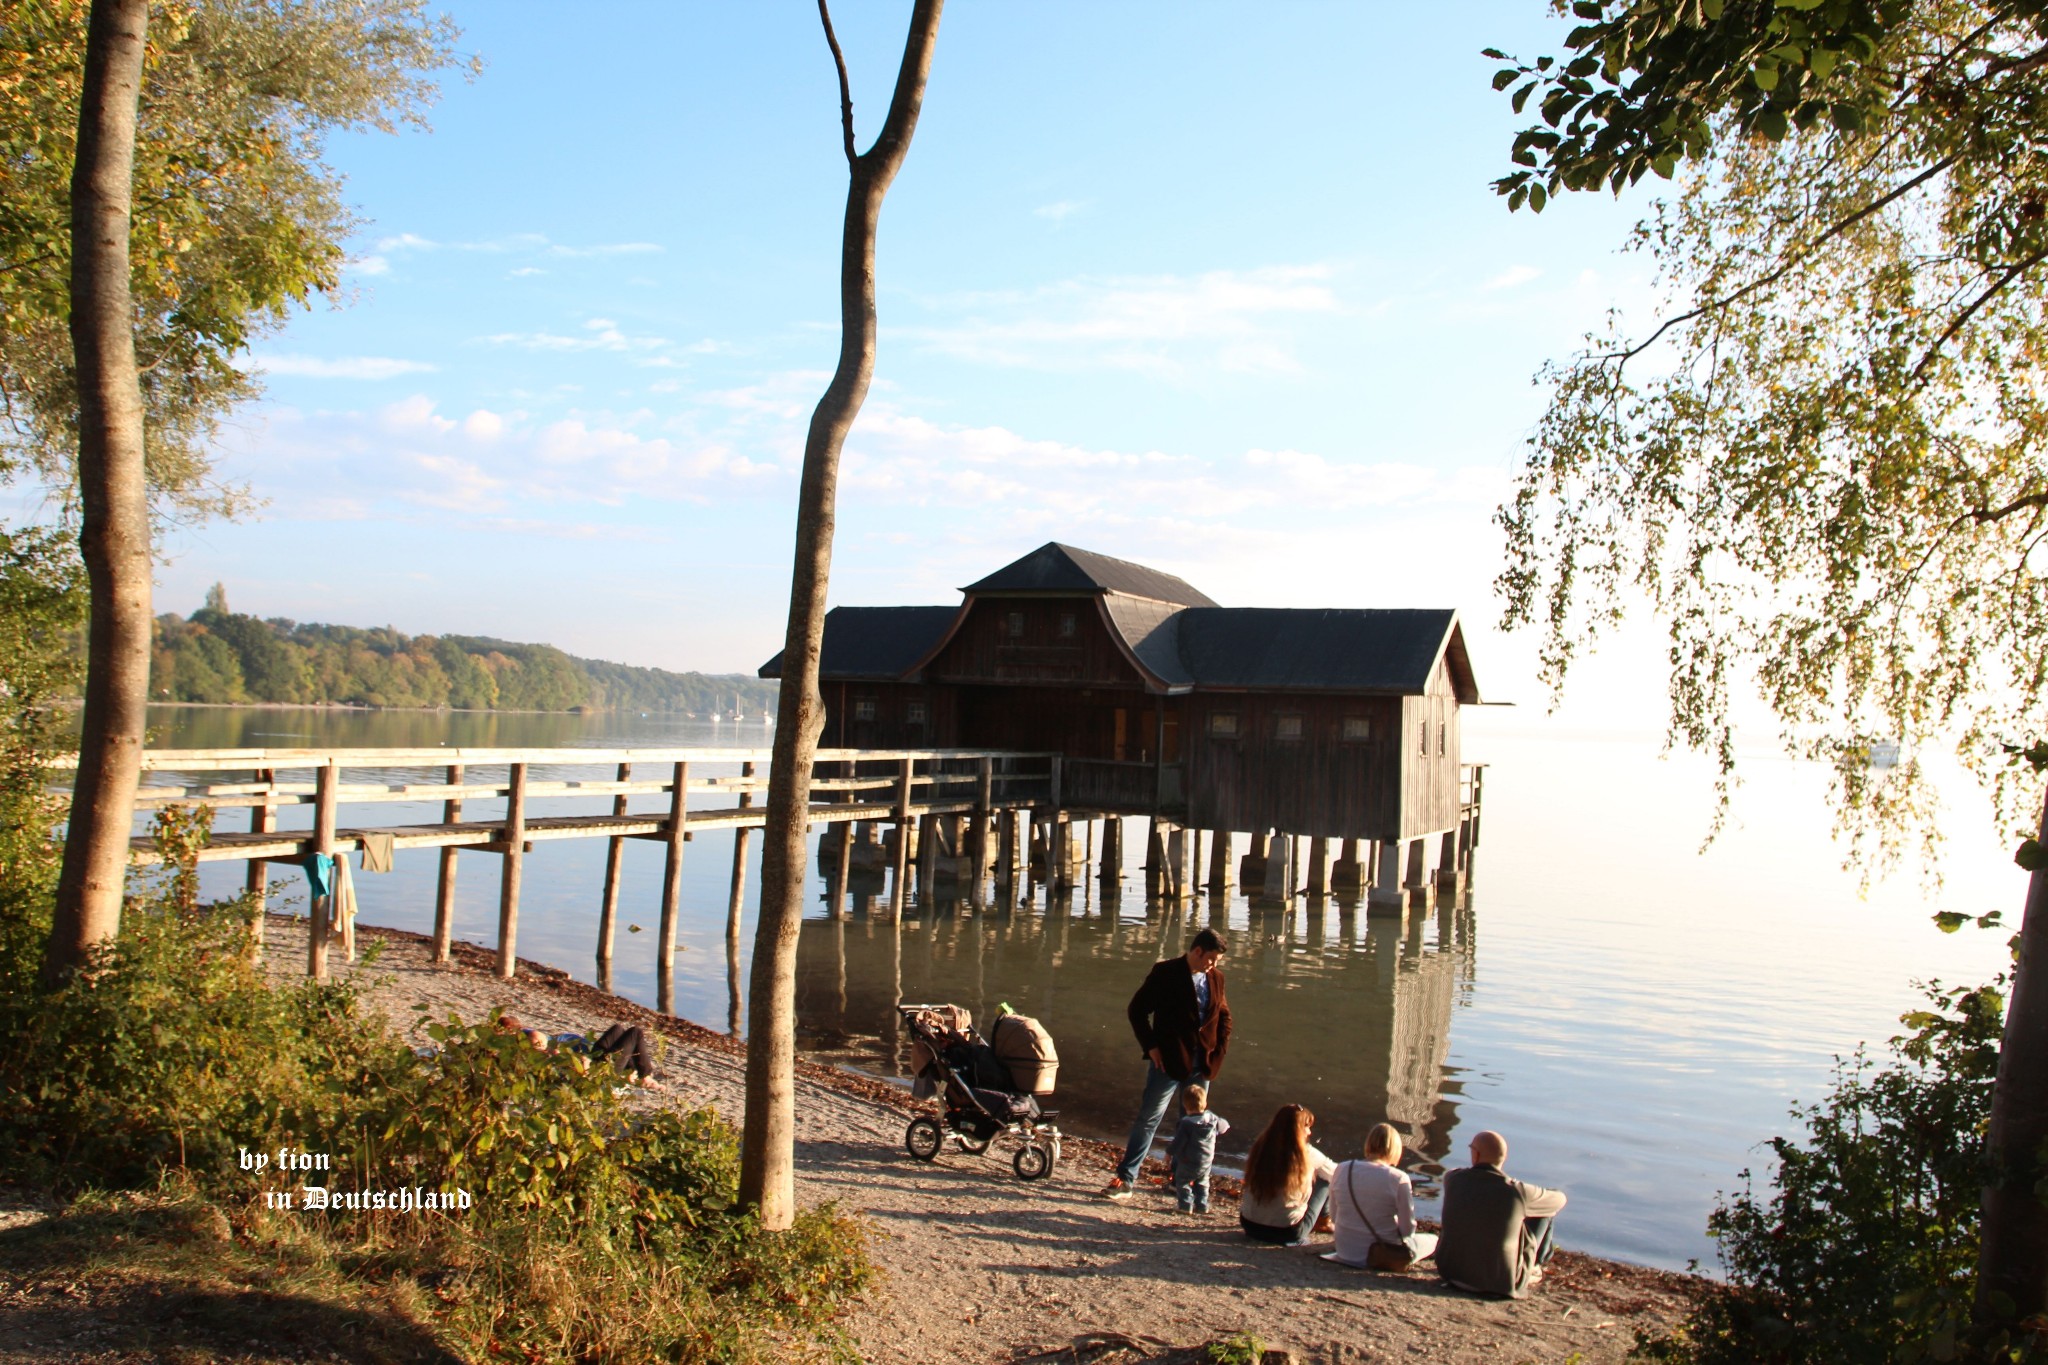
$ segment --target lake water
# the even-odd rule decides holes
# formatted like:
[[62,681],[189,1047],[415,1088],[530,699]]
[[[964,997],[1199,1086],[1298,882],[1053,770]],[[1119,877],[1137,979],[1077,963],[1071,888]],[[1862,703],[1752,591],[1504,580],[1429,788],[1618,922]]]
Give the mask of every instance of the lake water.
[[[1703,1224],[1716,1196],[1769,1156],[1763,1141],[1789,1129],[1788,1106],[1823,1094],[1836,1056],[1892,1035],[1921,978],[1978,983],[1999,967],[2003,933],[1939,934],[1928,921],[1934,909],[2019,911],[2025,879],[1974,806],[1955,815],[1942,892],[1927,894],[1911,871],[1862,893],[1830,836],[1823,774],[1766,754],[1746,755],[1734,826],[1702,854],[1711,805],[1709,773],[1693,760],[1660,761],[1654,737],[1577,734],[1481,711],[1467,719],[1466,758],[1488,765],[1484,834],[1467,900],[1394,921],[1334,902],[1279,912],[1205,898],[1171,912],[1147,906],[1135,864],[1117,896],[1089,881],[1049,909],[1043,892],[1010,906],[913,905],[899,927],[855,894],[845,919],[831,919],[815,877],[799,957],[799,1014],[804,1045],[825,1059],[899,1075],[906,1048],[893,1026],[897,999],[954,1001],[985,1017],[1002,1001],[1044,1020],[1060,1044],[1062,1126],[1092,1136],[1121,1137],[1143,1070],[1122,1012],[1147,966],[1205,923],[1228,928],[1233,946],[1225,966],[1238,1034],[1212,1104],[1234,1124],[1224,1156],[1237,1156],[1280,1102],[1309,1104],[1325,1150],[1351,1156],[1370,1124],[1390,1115],[1409,1131],[1418,1191],[1426,1204],[1474,1131],[1491,1126],[1511,1139],[1511,1172],[1570,1193],[1560,1239],[1577,1249],[1672,1269],[1714,1258]],[[165,708],[152,714],[156,747],[766,745],[768,729],[636,716],[473,715]],[[732,836],[706,831],[687,846],[675,991],[680,1012],[717,1030],[733,1027],[750,944],[759,863],[749,869],[749,914],[738,962],[725,951]],[[518,951],[591,980],[604,840],[543,842],[526,861]],[[614,987],[651,1005],[662,849],[628,840]],[[394,873],[355,879],[365,922],[429,931],[437,858],[425,850],[400,853]],[[478,943],[495,941],[497,859],[462,858],[455,932]],[[343,824],[431,822],[439,804],[350,805]],[[208,894],[238,891],[242,864],[208,865]],[[532,814],[596,813],[596,802],[535,801]],[[285,828],[310,826],[307,805],[280,811]],[[489,818],[499,803],[469,802],[467,818]],[[221,828],[246,828],[244,812],[229,811]]]

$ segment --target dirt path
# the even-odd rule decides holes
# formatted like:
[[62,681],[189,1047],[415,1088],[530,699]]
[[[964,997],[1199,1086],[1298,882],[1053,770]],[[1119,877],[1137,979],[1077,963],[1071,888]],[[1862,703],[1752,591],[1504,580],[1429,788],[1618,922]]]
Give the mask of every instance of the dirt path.
[[[1227,1200],[1206,1221],[1181,1217],[1164,1192],[1147,1192],[1123,1207],[1094,1197],[1116,1155],[1107,1145],[1070,1139],[1052,1178],[1028,1185],[1014,1179],[1003,1142],[982,1158],[950,1152],[930,1166],[912,1161],[901,1148],[904,1125],[916,1106],[899,1087],[804,1063],[797,1112],[799,1197],[807,1203],[834,1200],[866,1216],[887,1281],[854,1323],[862,1348],[874,1362],[999,1362],[1068,1344],[1088,1333],[1109,1332],[1186,1343],[1248,1330],[1310,1362],[1397,1361],[1561,1365],[1577,1353],[1585,1365],[1622,1360],[1639,1329],[1670,1323],[1681,1311],[1686,1277],[1561,1253],[1539,1293],[1522,1302],[1485,1301],[1443,1289],[1430,1277],[1369,1274],[1329,1265],[1308,1249],[1265,1248],[1244,1239]],[[424,1002],[436,1017],[479,1018],[499,1006],[548,1031],[587,1030],[621,1019],[658,1029],[668,1041],[660,1077],[666,1089],[635,1102],[712,1106],[737,1123],[743,1112],[743,1054],[734,1040],[577,983],[554,969],[522,961],[517,981],[498,981],[483,950],[459,944],[454,965],[432,966],[424,939],[397,931],[363,930],[385,943],[364,999],[405,1028]],[[270,964],[279,980],[304,969],[303,920],[270,919]]]

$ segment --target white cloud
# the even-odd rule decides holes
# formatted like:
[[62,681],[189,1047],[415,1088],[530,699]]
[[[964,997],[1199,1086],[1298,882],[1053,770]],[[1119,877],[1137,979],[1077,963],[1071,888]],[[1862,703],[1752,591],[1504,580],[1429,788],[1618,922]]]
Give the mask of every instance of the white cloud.
[[450,251],[492,254],[542,254],[559,258],[582,258],[661,253],[666,249],[660,244],[641,241],[577,245],[556,243],[542,233],[516,233],[497,238],[455,242],[441,242],[408,232],[379,239],[374,247],[377,253]]
[[1516,264],[1494,277],[1486,281],[1481,287],[1488,291],[1510,289],[1533,281],[1543,274],[1542,270],[1525,264]]
[[965,295],[925,300],[930,311],[955,315],[957,321],[891,330],[940,353],[981,364],[1042,369],[1118,368],[1177,378],[1206,369],[1280,371],[1297,368],[1286,328],[1302,319],[1339,314],[1343,309],[1331,282],[1336,272],[1325,264],[1207,272],[1196,276],[1085,277],[1034,290]]
[[538,267],[528,266],[515,267],[507,273],[509,277],[519,278],[544,275],[548,272]]
[[1088,205],[1086,201],[1063,200],[1042,205],[1033,209],[1034,216],[1052,221],[1056,225],[1063,223],[1065,219],[1086,209]]
[[391,267],[388,260],[384,255],[370,254],[356,259],[350,263],[351,268],[359,274],[371,276],[380,276],[388,273]]
[[434,372],[438,367],[430,363],[396,358],[367,356],[327,358],[289,355],[259,354],[250,357],[250,368],[271,374],[310,378],[357,380],[383,380],[410,374]]
[[492,334],[478,339],[487,344],[512,346],[530,350],[556,352],[580,352],[601,351],[623,353],[661,351],[671,344],[664,338],[652,336],[631,336],[623,332],[612,319],[593,318],[583,323],[583,335],[567,335],[544,332],[509,332]]

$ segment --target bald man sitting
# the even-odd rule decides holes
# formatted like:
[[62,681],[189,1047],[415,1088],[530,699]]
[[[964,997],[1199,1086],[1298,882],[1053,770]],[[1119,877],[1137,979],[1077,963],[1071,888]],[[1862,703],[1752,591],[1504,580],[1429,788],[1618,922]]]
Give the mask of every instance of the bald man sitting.
[[1503,1171],[1508,1145],[1498,1132],[1481,1131],[1470,1142],[1471,1167],[1446,1173],[1443,1186],[1441,1236],[1434,1259],[1445,1282],[1470,1292],[1517,1299],[1526,1297],[1553,1253],[1553,1220],[1567,1203],[1565,1194],[1509,1178]]

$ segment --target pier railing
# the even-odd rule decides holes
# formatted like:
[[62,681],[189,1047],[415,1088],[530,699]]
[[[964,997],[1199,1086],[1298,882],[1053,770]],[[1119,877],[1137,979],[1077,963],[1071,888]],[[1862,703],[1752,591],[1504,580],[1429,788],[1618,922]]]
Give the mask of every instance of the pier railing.
[[[514,971],[522,859],[539,842],[600,836],[611,841],[599,925],[599,974],[608,978],[624,839],[656,840],[667,849],[656,960],[663,996],[672,977],[684,843],[706,828],[748,831],[764,826],[770,750],[733,748],[523,749],[437,747],[429,749],[291,749],[153,750],[145,754],[137,806],[145,811],[178,805],[250,810],[247,830],[215,830],[199,861],[247,861],[249,891],[261,905],[269,862],[340,856],[358,850],[440,849],[441,862],[434,937],[436,959],[445,960],[451,944],[457,850],[491,853],[502,858],[497,969],[508,978]],[[891,821],[902,828],[923,817],[970,814],[984,835],[993,814],[1060,806],[1062,760],[1058,755],[991,750],[824,750],[818,752],[808,817],[812,825]],[[440,802],[440,819],[423,823],[356,826],[341,823],[344,803]],[[316,902],[308,948],[308,974],[326,975],[331,907]],[[609,810],[581,814],[532,814],[532,801],[579,798],[609,801]],[[289,806],[312,806],[311,828],[279,829],[278,811]],[[131,861],[146,865],[160,857],[154,838],[144,835],[131,840]],[[466,801],[503,801],[502,813],[465,816]],[[633,798],[661,798],[658,808],[633,810]]]

